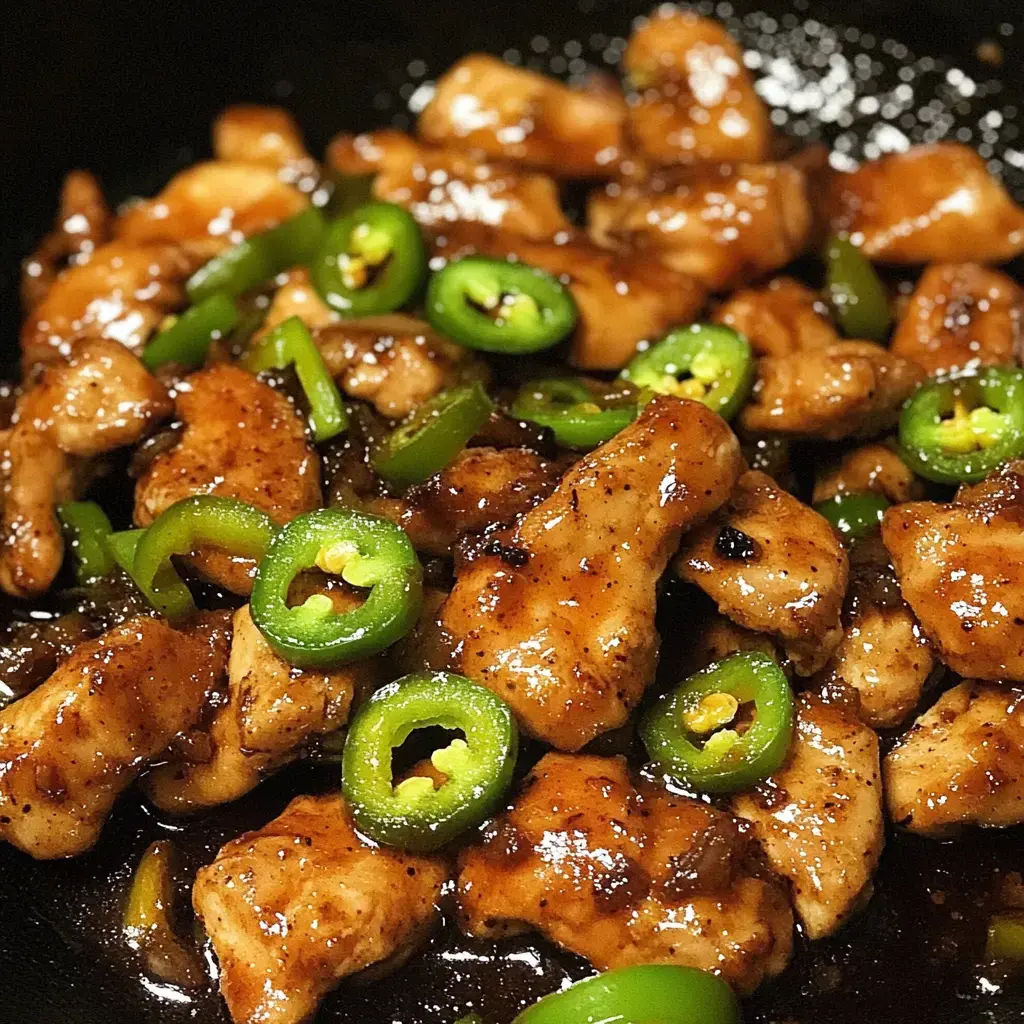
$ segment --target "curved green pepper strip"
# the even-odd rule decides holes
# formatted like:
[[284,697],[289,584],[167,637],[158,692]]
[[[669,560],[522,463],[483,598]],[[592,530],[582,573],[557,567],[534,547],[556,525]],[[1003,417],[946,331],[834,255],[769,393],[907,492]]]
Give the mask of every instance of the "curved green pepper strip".
[[653,964],[620,968],[577,983],[565,990],[545,997],[515,1018],[514,1024],[613,1024],[740,1024],[740,1012],[738,1000],[727,983],[717,976],[694,968],[663,964]]
[[567,336],[573,329],[578,318],[578,310],[570,291],[549,273],[525,264],[474,256],[449,263],[431,278],[427,292],[425,309],[428,320],[439,332],[465,347],[494,353],[525,354],[549,348]]
[[[302,668],[331,667],[376,654],[404,636],[416,622],[422,609],[422,569],[406,533],[386,519],[348,509],[325,508],[299,516],[278,532],[257,571],[250,600],[252,620],[273,647],[288,662]],[[298,573],[314,566],[339,576],[355,587],[373,588],[363,605],[343,614],[335,614],[330,598],[317,593],[295,608],[287,605],[288,588]]]
[[[358,828],[377,842],[417,852],[434,851],[482,821],[493,810],[511,782],[517,754],[518,734],[515,718],[509,706],[488,689],[464,677],[445,672],[407,675],[375,692],[351,722],[343,756],[342,787]],[[431,777],[413,776],[394,786],[392,775],[392,753],[416,730],[435,726],[462,731],[465,737],[432,754],[431,764],[448,778],[437,789]]]
[[280,369],[293,365],[308,402],[310,410],[309,418],[315,441],[319,443],[335,436],[347,427],[348,419],[338,388],[330,374],[308,329],[298,316],[292,316],[275,327],[244,359],[245,366],[254,373],[271,368]]
[[826,290],[843,333],[848,337],[882,342],[887,336],[891,322],[891,314],[888,293],[873,266],[860,250],[847,239],[832,236],[826,245]]
[[197,304],[217,293],[235,297],[265,283],[291,267],[308,263],[320,242],[325,228],[323,215],[312,207],[264,233],[253,236],[219,254],[198,269],[186,283],[186,290],[191,303]]
[[[773,659],[761,652],[737,653],[698,672],[651,707],[641,723],[641,736],[648,753],[660,770],[704,793],[726,793],[746,788],[765,778],[783,763],[790,745],[794,718],[794,700],[786,677]],[[744,731],[732,727],[742,704],[754,703],[754,717]]]
[[156,335],[146,346],[141,356],[142,361],[151,371],[165,363],[172,362],[187,368],[201,367],[214,337],[224,337],[235,327],[239,319],[238,308],[231,298],[221,293],[215,293],[184,312],[169,326]]
[[842,492],[829,499],[816,504],[812,507],[828,521],[846,540],[855,541],[878,531],[885,511],[891,505],[884,497],[875,492]]
[[56,511],[61,523],[74,561],[76,581],[81,585],[107,575],[113,567],[114,561],[107,542],[113,531],[109,518],[99,505],[90,501],[59,504]]
[[213,545],[234,554],[259,560],[265,555],[275,531],[274,525],[267,514],[251,505],[231,498],[209,495],[200,495],[184,499],[170,506],[140,535],[129,572],[155,609],[171,619],[183,618],[196,610],[191,593],[171,563],[171,555],[185,555],[201,544]]
[[742,335],[727,327],[708,324],[695,324],[675,329],[662,340],[636,356],[621,373],[621,379],[658,393],[671,394],[701,402],[728,420],[737,413],[749,395],[755,377],[755,363],[749,342]]
[[938,483],[954,484],[980,481],[1003,462],[1024,454],[1024,373],[1014,369],[988,368],[975,374],[926,382],[904,405],[899,426],[901,453],[909,466],[922,477]]
[[552,378],[526,384],[521,388],[509,409],[512,416],[550,428],[559,443],[576,449],[591,449],[605,442],[627,426],[637,417],[640,408],[636,395],[627,389],[580,378]]
[[418,291],[427,272],[427,257],[419,226],[406,210],[391,203],[369,202],[331,224],[310,265],[311,278],[319,294],[330,307],[345,317],[371,316],[392,312],[407,304]]

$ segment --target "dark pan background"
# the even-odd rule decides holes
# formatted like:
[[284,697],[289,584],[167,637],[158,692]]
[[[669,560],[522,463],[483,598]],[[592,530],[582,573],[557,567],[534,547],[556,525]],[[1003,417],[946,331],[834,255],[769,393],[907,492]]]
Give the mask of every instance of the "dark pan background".
[[[593,61],[649,5],[601,0],[499,4],[488,0],[307,4],[98,3],[91,0],[53,4],[13,0],[0,31],[0,367],[16,360],[18,262],[49,224],[62,175],[76,165],[96,171],[114,198],[155,191],[170,172],[206,153],[210,120],[227,102],[283,102],[298,115],[315,154],[337,130],[368,128],[402,115],[409,81],[435,75],[466,51],[517,49],[543,67],[566,41],[581,40],[582,57]],[[752,1002],[747,1018],[765,1024],[877,1024],[1008,1022],[1024,1019],[1024,988],[978,963],[986,921],[1001,876],[1024,867],[1020,829],[944,845],[903,837],[889,845],[870,909],[837,938],[801,950],[793,967]],[[125,966],[112,925],[125,880],[145,843],[178,827],[155,819],[135,797],[123,799],[95,853],[70,864],[38,865],[9,848],[0,848],[0,1024],[145,1024],[227,1020],[212,990],[183,1003],[142,985],[137,972]],[[970,131],[965,140],[985,147],[1020,198],[1021,176],[1010,155],[1024,103],[1024,9],[1018,0],[872,0],[823,4],[763,2],[734,4],[746,44],[778,52],[779,34],[797,39],[801,64],[826,69],[835,38],[817,24],[840,26],[843,53],[874,53],[856,87],[861,94],[894,89],[911,57],[932,56],[945,63],[913,65],[914,102],[890,118],[916,141],[929,126],[919,113],[934,89],[950,119],[943,132]],[[477,1006],[496,1024],[585,966],[532,938],[494,948],[459,940],[450,927],[415,961],[389,980],[336,992],[317,1020],[355,1024],[447,1024]],[[336,785],[335,772],[297,766],[215,819],[190,824],[180,835],[184,877],[227,838],[270,819],[296,790]],[[860,141],[870,137],[871,118],[820,127],[813,110],[788,114],[783,129],[831,139],[849,129]],[[976,44],[997,39],[1006,56],[999,70],[977,62]],[[948,68],[958,68],[980,84],[973,96],[951,95]],[[1001,111],[998,120],[982,126],[978,117],[988,108]],[[679,614],[670,597],[664,616]]]

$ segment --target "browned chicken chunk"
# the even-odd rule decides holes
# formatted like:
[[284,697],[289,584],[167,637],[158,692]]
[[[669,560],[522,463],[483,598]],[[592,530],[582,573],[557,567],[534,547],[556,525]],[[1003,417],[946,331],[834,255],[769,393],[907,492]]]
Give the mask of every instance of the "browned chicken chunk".
[[325,303],[313,286],[307,268],[294,268],[285,274],[281,284],[274,292],[263,323],[254,335],[254,341],[258,341],[283,322],[293,316],[298,316],[311,331],[337,323],[341,317]]
[[289,112],[279,107],[240,104],[226,108],[217,118],[213,126],[213,147],[217,162],[255,164],[278,170],[310,161],[298,124]]
[[363,842],[353,828],[342,800],[335,796],[300,796],[263,829],[240,836],[223,847],[212,864],[199,870],[193,891],[193,905],[211,940],[219,961],[221,990],[235,1024],[302,1024],[311,1021],[321,999],[344,977],[411,951],[439,917],[436,904],[449,871],[441,858],[409,855]]
[[914,500],[923,496],[923,484],[906,465],[894,449],[882,443],[873,443],[858,447],[844,455],[837,466],[821,477],[815,484],[812,502],[817,503],[834,497],[838,494],[870,491],[880,494],[893,504]]
[[737,652],[758,651],[766,654],[786,666],[785,656],[776,650],[775,640],[770,636],[743,628],[717,611],[695,619],[688,614],[685,621],[679,624],[687,630],[687,641],[679,675],[681,679],[687,677],[715,662],[720,661]]

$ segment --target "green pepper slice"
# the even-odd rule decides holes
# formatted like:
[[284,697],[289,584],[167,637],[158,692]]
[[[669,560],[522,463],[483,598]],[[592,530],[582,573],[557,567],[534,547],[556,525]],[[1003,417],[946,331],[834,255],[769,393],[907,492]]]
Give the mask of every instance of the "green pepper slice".
[[186,290],[191,303],[197,304],[217,293],[235,297],[270,280],[291,267],[308,263],[320,242],[326,225],[320,211],[312,207],[268,231],[251,237],[217,255],[197,270],[186,283]]
[[[493,810],[511,782],[517,754],[518,736],[516,721],[510,707],[491,691],[464,677],[444,672],[410,674],[376,691],[351,722],[343,756],[342,787],[358,828],[376,842],[418,852],[434,851],[480,822]],[[413,776],[394,787],[392,776],[392,753],[413,731],[433,726],[462,731],[466,739],[456,739],[430,757],[434,767],[448,778],[437,789],[431,777]]]
[[[163,512],[140,536],[137,541],[129,573],[157,611],[173,620],[183,618],[196,610],[192,595],[171,562],[171,555],[185,555],[201,544],[211,544],[235,554],[259,560],[266,553],[276,528],[265,512],[238,500],[212,495],[198,495],[178,501]],[[114,540],[126,552],[129,540]]]
[[638,397],[631,390],[581,378],[552,378],[526,384],[520,389],[509,410],[514,417],[550,428],[559,444],[578,449],[591,449],[605,442],[631,423],[639,413]]
[[750,344],[744,336],[723,325],[695,324],[673,330],[665,338],[633,358],[620,376],[638,387],[702,402],[728,421],[737,413],[749,395],[755,375],[755,364]]
[[416,409],[408,419],[387,436],[372,457],[373,466],[381,477],[395,486],[404,488],[428,479],[449,465],[470,440],[487,421],[493,409],[493,404],[480,383],[442,391]]
[[826,290],[843,333],[848,337],[883,342],[887,336],[891,323],[891,314],[888,293],[873,266],[860,250],[847,239],[835,236],[829,239],[826,248]]
[[1024,961],[1024,914],[1019,911],[1010,911],[994,915],[989,921],[985,951],[986,958],[992,960],[1001,960]]
[[172,362],[187,368],[194,368],[202,365],[212,340],[226,335],[238,324],[239,316],[237,306],[229,296],[216,292],[184,312],[169,326],[156,335],[146,346],[141,356],[142,361],[151,371],[165,363]]
[[376,172],[364,174],[346,174],[342,172],[328,172],[327,178],[331,186],[331,194],[324,208],[325,214],[332,220],[348,214],[360,207],[374,200],[374,183],[377,176]]
[[891,505],[884,497],[875,492],[842,492],[829,499],[816,504],[812,507],[828,521],[846,540],[855,541],[878,531],[885,511]]
[[[405,635],[417,621],[422,607],[422,569],[406,533],[386,519],[348,509],[326,508],[300,515],[277,533],[257,571],[250,600],[253,621],[274,649],[288,662],[302,668],[331,667],[378,653]],[[287,606],[288,588],[298,573],[313,566],[340,576],[354,587],[373,588],[362,606],[340,615],[335,613],[330,598],[317,593],[295,608]]]
[[449,263],[431,278],[426,295],[426,316],[436,330],[465,347],[493,353],[526,354],[549,348],[567,336],[574,329],[579,312],[570,292],[558,279],[544,271],[526,264],[475,256]]
[[345,317],[371,316],[395,311],[409,302],[420,288],[427,271],[427,256],[419,226],[407,211],[396,205],[384,202],[369,202],[331,224],[310,266],[311,277],[319,294],[330,307]]
[[271,368],[282,369],[293,365],[308,402],[310,410],[309,419],[315,441],[319,443],[335,436],[347,427],[348,419],[337,385],[331,376],[309,331],[299,316],[292,316],[278,325],[253,349],[247,355],[244,361],[247,368],[255,373]]
[[[651,707],[641,723],[641,738],[658,769],[705,793],[727,793],[748,787],[767,777],[784,762],[793,732],[794,701],[786,676],[772,658],[760,652],[747,651],[733,655],[698,672]],[[754,704],[753,718],[745,727],[733,727],[743,704]]]
[[109,518],[99,505],[90,501],[63,503],[57,507],[57,515],[61,523],[74,561],[76,581],[81,585],[107,575],[115,564],[107,542],[113,531]]
[[738,1001],[728,984],[717,976],[697,969],[666,964],[652,964],[619,968],[577,983],[565,990],[545,997],[515,1018],[515,1024],[632,1024],[740,1024],[740,1011]]
[[988,368],[973,374],[926,382],[904,405],[899,426],[899,438],[903,456],[914,472],[934,482],[950,484],[980,481],[1001,463],[1024,454],[1024,373],[1014,369]]

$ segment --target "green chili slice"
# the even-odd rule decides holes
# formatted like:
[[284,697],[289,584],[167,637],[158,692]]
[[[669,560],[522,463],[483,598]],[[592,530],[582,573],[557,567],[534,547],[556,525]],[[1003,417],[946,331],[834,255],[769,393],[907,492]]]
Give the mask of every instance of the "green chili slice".
[[[645,747],[659,769],[702,792],[727,793],[750,786],[768,776],[783,763],[791,741],[794,717],[794,700],[786,677],[774,660],[763,653],[750,651],[735,654],[698,672],[652,706],[641,723],[641,734]],[[753,703],[753,718],[744,722],[742,707]]]
[[731,419],[739,410],[749,395],[755,375],[755,363],[749,342],[740,334],[727,327],[707,324],[695,324],[675,329],[662,340],[636,356],[621,373],[621,377],[638,387],[700,401],[726,419]]
[[364,174],[347,174],[340,172],[328,172],[328,179],[331,185],[331,194],[324,208],[324,212],[329,218],[334,219],[350,213],[374,199],[374,184],[376,177],[376,172]]
[[344,430],[348,423],[346,411],[336,384],[330,374],[308,329],[298,316],[292,316],[277,326],[245,357],[245,364],[254,374],[270,368],[283,369],[290,365],[294,367],[310,407],[309,419],[316,443],[326,441]]
[[[288,663],[305,668],[329,667],[376,654],[404,636],[417,621],[422,607],[422,569],[406,533],[386,519],[348,509],[326,508],[301,515],[278,532],[257,571],[250,600],[251,618],[271,645]],[[355,587],[372,588],[363,605],[343,614],[335,613],[329,597],[319,594],[309,597],[301,606],[287,606],[288,588],[298,573],[315,566],[339,576]]]
[[576,304],[568,289],[547,272],[522,263],[472,256],[448,264],[431,278],[426,296],[426,316],[436,330],[465,347],[494,353],[525,354],[549,348],[567,336],[575,326],[578,316]]
[[463,450],[470,439],[487,421],[493,409],[493,404],[480,384],[475,384],[442,391],[415,410],[409,419],[394,430],[373,454],[373,465],[381,477],[395,486],[404,488],[423,481],[445,468]]
[[813,505],[814,510],[830,522],[833,527],[849,541],[855,541],[878,531],[885,511],[891,505],[884,497],[875,492],[841,492],[831,498]]
[[740,1024],[740,1012],[738,1000],[727,983],[715,975],[692,968],[663,964],[652,964],[615,969],[577,983],[565,990],[545,997],[515,1018],[515,1024],[648,1024]]
[[[518,739],[516,720],[508,705],[488,689],[464,677],[444,672],[407,675],[375,692],[351,722],[343,756],[342,786],[358,828],[377,842],[419,852],[434,851],[481,821],[493,810],[510,784],[516,760]],[[413,776],[394,786],[392,775],[392,753],[416,730],[435,726],[461,731],[464,736],[431,755],[432,765],[447,778],[437,789],[431,777]]]
[[639,411],[638,396],[630,389],[581,378],[551,378],[526,384],[520,389],[509,410],[514,417],[550,428],[559,444],[578,449],[591,449],[607,441],[635,419]]
[[259,286],[291,267],[308,264],[324,233],[324,220],[320,211],[312,207],[266,232],[253,236],[219,254],[197,270],[186,283],[186,290],[191,303],[197,304],[217,293],[234,297]]
[[921,476],[938,483],[954,484],[980,481],[1001,463],[1024,454],[1024,373],[1014,369],[988,368],[973,374],[926,382],[905,404],[900,420],[899,436],[902,453],[909,466]]
[[987,930],[986,957],[991,960],[1003,960],[1024,961],[1024,914],[1018,911],[997,914],[990,919]]
[[826,290],[843,333],[848,337],[883,342],[887,335],[892,321],[888,294],[876,271],[860,249],[844,238],[831,237],[826,246]]
[[89,501],[64,503],[57,507],[57,515],[62,525],[74,562],[76,579],[80,585],[107,575],[115,564],[107,542],[112,532],[110,520],[97,503]]
[[322,299],[333,309],[346,317],[370,316],[392,312],[407,304],[418,291],[427,272],[427,257],[419,227],[410,214],[398,205],[370,201],[330,225],[310,265],[311,278]]
[[235,302],[225,294],[215,293],[184,312],[169,326],[156,335],[146,346],[141,356],[142,361],[151,371],[165,363],[172,362],[187,368],[202,366],[213,338],[226,336],[238,324],[239,314]]

